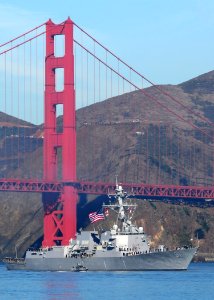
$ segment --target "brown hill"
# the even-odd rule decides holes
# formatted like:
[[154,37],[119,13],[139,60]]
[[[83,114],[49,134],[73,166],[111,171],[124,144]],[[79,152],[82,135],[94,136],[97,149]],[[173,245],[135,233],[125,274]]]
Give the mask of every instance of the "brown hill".
[[[77,111],[77,173],[79,179],[101,181],[113,181],[115,174],[119,175],[120,181],[129,182],[138,182],[188,184],[204,184],[199,178],[206,178],[206,182],[212,182],[213,176],[213,167],[212,140],[205,138],[193,127],[189,123],[197,125],[209,132],[214,129],[207,123],[213,120],[214,98],[214,73],[213,71],[176,86],[170,85],[158,86],[181,102],[188,110],[167,96],[162,94],[154,87],[145,89],[147,96],[141,91],[136,91],[112,98],[100,103],[94,104]],[[175,205],[158,202],[157,203],[138,200],[140,207],[135,216],[136,222],[143,224],[148,233],[155,237],[154,242],[160,242],[170,246],[176,246],[182,243],[188,243],[197,236],[201,239],[201,252],[213,252],[213,243],[211,237],[214,233],[214,212],[212,207],[201,208],[184,205]],[[30,177],[30,173],[36,174],[37,177],[42,178],[42,128],[7,116],[7,125],[5,115],[0,113],[0,177]],[[32,244],[42,236],[42,210],[41,196],[17,193],[6,193],[0,192],[0,199],[0,256],[14,255],[15,247],[20,255]],[[88,226],[87,213],[101,204],[103,197],[91,202],[91,196],[80,200],[78,207],[78,227]],[[169,113],[169,110],[180,114],[186,122]],[[19,147],[22,141],[29,141],[29,148]],[[168,109],[166,109],[150,97],[155,97]],[[190,159],[194,149],[196,163]],[[58,118],[58,131],[62,123],[62,118]],[[203,121],[192,112],[203,117]],[[33,136],[35,143],[31,144]],[[14,149],[11,154],[8,149]],[[17,163],[17,161],[23,156],[22,160]],[[5,144],[7,151],[5,156]]]
[[186,94],[188,94],[195,108],[199,111],[209,120],[213,122],[214,122],[214,71],[212,71],[205,74],[199,76],[191,80],[185,82],[179,85]]

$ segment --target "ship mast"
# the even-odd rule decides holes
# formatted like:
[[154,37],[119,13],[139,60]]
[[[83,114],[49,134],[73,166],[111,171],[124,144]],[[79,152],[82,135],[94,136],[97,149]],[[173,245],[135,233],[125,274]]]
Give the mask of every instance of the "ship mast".
[[116,200],[116,203],[115,204],[103,205],[103,207],[109,208],[113,210],[118,214],[118,218],[122,223],[123,230],[126,227],[131,225],[131,221],[126,214],[126,209],[131,207],[136,208],[136,205],[134,204],[125,204],[124,202],[126,198],[127,200],[127,193],[123,191],[122,185],[119,185],[118,183],[117,174],[116,177],[116,183],[115,194],[113,195],[109,195],[109,198],[113,198],[112,197]]

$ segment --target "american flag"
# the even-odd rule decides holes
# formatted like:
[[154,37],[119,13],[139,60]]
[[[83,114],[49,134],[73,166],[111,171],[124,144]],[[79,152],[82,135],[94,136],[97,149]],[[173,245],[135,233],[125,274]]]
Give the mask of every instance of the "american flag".
[[89,214],[89,218],[91,222],[92,223],[97,222],[97,221],[105,219],[105,217],[102,211],[101,210],[97,212],[93,212]]

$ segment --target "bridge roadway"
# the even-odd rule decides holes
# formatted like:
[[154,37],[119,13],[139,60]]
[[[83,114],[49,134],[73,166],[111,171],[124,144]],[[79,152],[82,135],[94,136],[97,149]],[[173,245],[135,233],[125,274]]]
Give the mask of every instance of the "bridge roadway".
[[[34,192],[41,193],[46,192],[50,193],[63,192],[63,188],[67,185],[74,186],[77,190],[79,194],[86,194],[103,195],[114,194],[115,187],[115,183],[93,182],[80,181],[76,182],[52,182],[41,180],[25,180],[13,179],[0,179],[0,191],[29,192]],[[162,199],[160,198],[189,199],[205,199],[210,200],[214,199],[214,187],[212,186],[205,187],[199,186],[187,186],[165,185],[138,184],[130,183],[123,183],[122,185],[125,191],[129,194],[134,196],[138,196],[148,198],[155,198]]]

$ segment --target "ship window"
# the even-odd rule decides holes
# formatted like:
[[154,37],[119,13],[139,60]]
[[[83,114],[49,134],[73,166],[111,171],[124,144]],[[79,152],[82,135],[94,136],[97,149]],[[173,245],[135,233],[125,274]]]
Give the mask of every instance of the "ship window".
[[37,255],[37,253],[36,252],[32,252],[31,255]]

